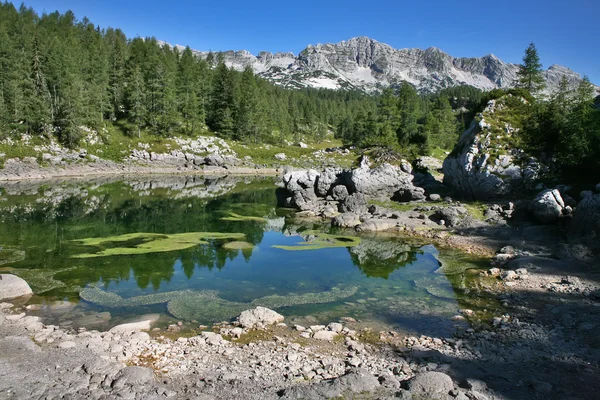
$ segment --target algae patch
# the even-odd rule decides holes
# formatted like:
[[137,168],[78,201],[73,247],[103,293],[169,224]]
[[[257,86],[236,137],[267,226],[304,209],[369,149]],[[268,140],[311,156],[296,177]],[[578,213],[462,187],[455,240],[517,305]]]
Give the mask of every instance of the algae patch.
[[231,241],[233,242],[228,242],[222,245],[223,248],[229,250],[250,250],[254,248],[254,245],[248,242],[242,241]]
[[331,234],[315,231],[307,231],[301,233],[305,240],[294,245],[275,245],[271,247],[289,251],[312,250],[331,248],[343,247],[347,248],[357,246],[360,242],[360,238],[353,236],[348,236]]
[[110,308],[132,307],[167,303],[168,312],[176,318],[187,320],[193,320],[218,321],[233,318],[244,310],[258,306],[262,306],[270,308],[277,308],[308,304],[320,304],[334,302],[354,295],[358,289],[357,287],[335,287],[327,291],[314,293],[294,294],[284,296],[276,295],[268,296],[256,299],[249,303],[235,302],[220,298],[217,291],[212,290],[196,291],[186,290],[146,295],[128,298],[123,298],[117,294],[104,291],[94,286],[82,290],[79,297],[94,304]]
[[232,212],[227,213],[230,216],[220,218],[221,221],[245,222],[249,221],[252,222],[257,222],[266,223],[267,219],[262,217],[250,216],[243,215]]
[[239,233],[199,232],[187,232],[189,233],[169,234],[143,233],[134,233],[102,238],[92,238],[73,240],[72,242],[80,245],[87,246],[101,247],[117,243],[130,243],[132,246],[105,248],[95,253],[84,253],[71,256],[71,258],[90,258],[123,255],[137,255],[155,253],[168,252],[187,249],[202,244],[208,244],[207,240],[237,240],[245,238],[245,234]]

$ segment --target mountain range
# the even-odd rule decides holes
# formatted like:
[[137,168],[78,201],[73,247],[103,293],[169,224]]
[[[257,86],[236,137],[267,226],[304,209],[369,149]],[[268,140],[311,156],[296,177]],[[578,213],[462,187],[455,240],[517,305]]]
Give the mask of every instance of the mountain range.
[[[254,55],[245,50],[220,52],[226,65],[240,71],[250,65],[256,74],[272,82],[287,88],[303,88],[354,89],[369,92],[375,92],[387,87],[397,85],[404,81],[411,83],[422,93],[432,93],[444,88],[462,85],[469,85],[484,90],[513,87],[517,78],[518,64],[504,62],[492,54],[477,58],[456,58],[435,47],[424,49],[396,49],[388,45],[367,37],[357,37],[337,43],[310,45],[298,54],[280,52],[276,53],[264,52]],[[556,89],[562,77],[566,76],[572,86],[576,85],[582,78],[579,74],[563,66],[553,65],[543,72],[547,82],[546,93]],[[192,50],[196,56],[206,58],[210,52]]]

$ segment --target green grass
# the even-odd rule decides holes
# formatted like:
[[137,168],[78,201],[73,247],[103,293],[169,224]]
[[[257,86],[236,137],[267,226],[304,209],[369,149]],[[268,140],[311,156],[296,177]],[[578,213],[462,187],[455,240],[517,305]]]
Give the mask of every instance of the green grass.
[[482,221],[486,220],[484,214],[487,208],[487,204],[486,203],[478,202],[470,202],[468,203],[463,203],[463,204],[467,210],[468,210],[472,217],[478,220]]

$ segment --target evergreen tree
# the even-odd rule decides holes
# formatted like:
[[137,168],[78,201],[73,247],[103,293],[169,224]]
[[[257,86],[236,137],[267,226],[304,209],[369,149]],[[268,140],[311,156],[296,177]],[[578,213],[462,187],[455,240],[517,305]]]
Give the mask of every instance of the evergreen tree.
[[420,99],[414,87],[405,81],[400,88],[398,103],[399,113],[399,124],[397,134],[399,144],[405,146],[418,134],[418,123],[420,107]]
[[223,62],[220,62],[216,68],[214,75],[209,109],[209,113],[207,117],[207,123],[210,129],[223,135],[231,137],[234,132],[234,114],[235,105],[233,76],[231,72]]
[[545,81],[542,69],[542,65],[536,48],[533,42],[530,44],[526,50],[523,59],[523,64],[521,64],[517,73],[518,77],[518,86],[528,90],[530,93],[534,94],[539,92],[545,88]]

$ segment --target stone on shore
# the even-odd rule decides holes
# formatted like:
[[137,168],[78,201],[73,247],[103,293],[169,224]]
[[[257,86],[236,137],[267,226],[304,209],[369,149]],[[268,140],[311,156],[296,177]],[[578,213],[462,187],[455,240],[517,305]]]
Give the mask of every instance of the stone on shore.
[[267,326],[282,322],[284,321],[284,317],[276,312],[265,307],[260,306],[250,310],[243,311],[238,318],[238,321],[243,328],[263,328]]
[[25,280],[21,278],[14,275],[6,274],[0,274],[0,301],[16,298],[33,294],[32,290]]
[[454,389],[454,385],[452,379],[446,374],[439,372],[424,372],[418,374],[407,382],[407,387],[414,396],[422,396],[418,398],[429,398],[434,399],[440,397],[440,395],[448,395],[450,391]]
[[146,331],[151,329],[151,325],[158,320],[159,316],[158,314],[150,314],[140,318],[140,320],[134,322],[118,325],[112,328],[109,332],[115,334],[130,334],[141,331]]
[[539,193],[536,197],[529,205],[528,209],[537,220],[542,223],[551,223],[556,221],[562,216],[565,205],[560,193],[556,188],[552,190],[546,190]]

